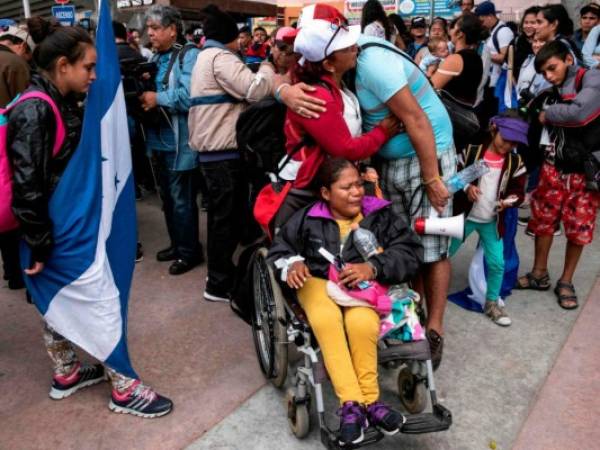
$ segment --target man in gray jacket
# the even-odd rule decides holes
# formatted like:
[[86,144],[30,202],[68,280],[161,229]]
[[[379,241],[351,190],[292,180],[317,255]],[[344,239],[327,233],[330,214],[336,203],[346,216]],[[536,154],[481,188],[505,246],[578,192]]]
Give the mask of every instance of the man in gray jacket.
[[235,19],[212,4],[203,10],[203,27],[207,40],[192,72],[191,91],[191,105],[189,116],[190,146],[199,152],[200,168],[207,185],[208,201],[208,278],[203,298],[209,301],[229,301],[229,291],[233,285],[234,267],[232,256],[239,242],[242,231],[249,225],[245,222],[249,218],[248,189],[237,145],[235,128],[238,117],[248,103],[255,102],[272,93],[274,71],[265,62],[255,74],[239,58],[238,28]]

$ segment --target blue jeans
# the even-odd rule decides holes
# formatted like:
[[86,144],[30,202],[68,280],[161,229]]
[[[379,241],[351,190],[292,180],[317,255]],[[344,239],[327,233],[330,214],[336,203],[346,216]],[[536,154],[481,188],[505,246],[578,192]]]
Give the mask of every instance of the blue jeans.
[[198,173],[196,169],[185,171],[172,171],[175,156],[175,152],[154,151],[157,168],[157,176],[166,224],[172,247],[176,250],[178,258],[190,262],[200,257],[202,251],[199,239],[199,215],[197,203],[198,185]]

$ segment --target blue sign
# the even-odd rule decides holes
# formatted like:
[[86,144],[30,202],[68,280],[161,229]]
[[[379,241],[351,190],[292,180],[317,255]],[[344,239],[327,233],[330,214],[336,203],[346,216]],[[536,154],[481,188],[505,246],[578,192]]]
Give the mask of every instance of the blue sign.
[[433,11],[434,17],[439,16],[447,18],[451,18],[461,11],[456,1],[450,0],[400,0],[398,9],[403,18],[407,19],[417,16],[430,17],[432,9],[432,1],[433,1]]
[[65,5],[63,6],[52,6],[51,10],[53,15],[62,25],[67,26],[73,26],[75,23],[75,5]]

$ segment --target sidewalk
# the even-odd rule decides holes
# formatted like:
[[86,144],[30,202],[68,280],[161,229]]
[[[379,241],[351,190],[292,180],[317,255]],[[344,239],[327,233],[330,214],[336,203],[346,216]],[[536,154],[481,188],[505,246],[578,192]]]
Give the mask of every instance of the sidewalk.
[[[168,264],[155,262],[154,253],[166,245],[164,224],[155,198],[139,202],[140,234],[147,257],[137,265],[130,304],[129,340],[133,363],[143,379],[176,402],[172,415],[153,421],[113,414],[107,409],[109,386],[99,385],[57,403],[48,398],[51,369],[41,341],[41,320],[34,308],[23,301],[23,293],[0,288],[0,393],[4,402],[0,417],[0,449],[184,449],[315,449],[321,448],[315,428],[305,441],[297,441],[288,430],[282,393],[265,384],[257,365],[249,327],[235,317],[226,305],[209,303],[201,299],[206,273],[206,265],[177,278],[167,275]],[[597,344],[591,334],[600,314],[600,284],[596,284],[591,302],[576,312],[560,310],[552,293],[516,292],[507,302],[514,324],[508,329],[500,329],[481,316],[450,305],[447,312],[445,360],[436,375],[441,401],[453,412],[454,426],[447,432],[434,435],[413,436],[401,435],[384,441],[377,448],[477,450],[489,448],[490,441],[495,441],[498,449],[510,449],[515,442],[518,449],[552,449],[558,442],[562,448],[595,448],[598,441],[596,427],[586,434],[584,419],[591,421],[600,415],[592,400],[600,394]],[[598,240],[585,251],[575,282],[582,304],[596,279],[600,265],[600,246]],[[453,275],[454,288],[464,288],[474,239],[458,254]],[[523,270],[531,265],[533,241],[520,232],[518,240]],[[381,371],[384,396],[394,402],[395,371]],[[564,237],[559,237],[551,258],[551,273],[555,281],[564,250]],[[326,398],[331,412],[336,406],[330,388]],[[577,444],[572,439],[575,433],[593,440]],[[551,437],[550,432],[564,433],[565,442]],[[560,421],[566,418],[578,426],[569,428]],[[577,372],[583,381],[570,377]],[[576,319],[577,323],[572,335],[568,338]]]
[[597,323],[600,316],[600,280],[598,280],[568,339],[558,357],[554,366],[538,396],[537,400],[518,437],[514,450],[592,449],[600,447],[600,428],[597,423],[600,416],[600,328]]

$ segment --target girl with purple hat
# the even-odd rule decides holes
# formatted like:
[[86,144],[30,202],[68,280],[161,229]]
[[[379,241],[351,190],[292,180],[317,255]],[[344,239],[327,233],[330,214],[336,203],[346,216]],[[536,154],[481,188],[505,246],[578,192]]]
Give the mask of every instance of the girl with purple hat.
[[[500,294],[504,272],[504,248],[503,244],[504,222],[503,211],[508,208],[517,206],[523,202],[526,170],[521,157],[513,151],[518,143],[527,144],[528,124],[511,113],[493,117],[490,121],[490,136],[483,145],[469,145],[459,157],[459,169],[472,165],[483,160],[490,169],[476,183],[468,185],[463,192],[458,192],[454,200],[455,214],[466,214],[464,240],[474,231],[478,233],[484,253],[484,257],[488,268],[486,298],[484,313],[496,324],[502,326],[511,326],[511,320],[499,302]],[[451,257],[457,252],[463,241],[453,238],[450,249]]]

